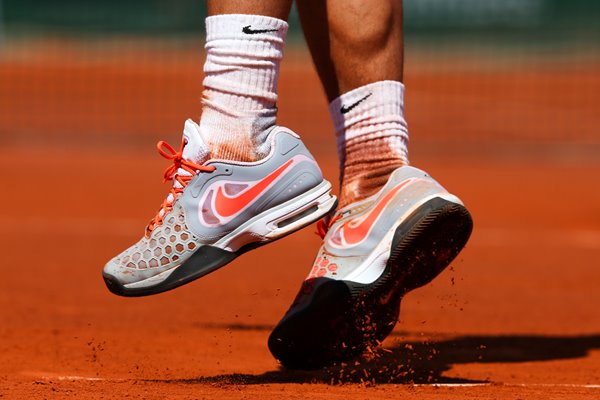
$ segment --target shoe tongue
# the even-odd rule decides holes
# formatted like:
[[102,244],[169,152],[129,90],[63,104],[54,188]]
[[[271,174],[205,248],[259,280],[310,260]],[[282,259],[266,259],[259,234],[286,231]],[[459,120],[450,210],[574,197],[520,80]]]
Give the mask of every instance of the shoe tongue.
[[183,135],[187,142],[183,150],[183,158],[196,163],[201,164],[208,160],[210,156],[210,152],[200,133],[199,125],[190,119],[187,119],[184,126]]
[[[202,164],[210,158],[210,154],[208,146],[205,143],[200,133],[198,124],[197,124],[190,119],[187,119],[184,126],[183,136],[187,143],[184,148],[181,156],[186,160],[193,162],[197,164]],[[177,175],[182,176],[191,176],[191,173],[180,167],[177,171]],[[175,179],[173,179],[173,186],[181,189],[182,185]],[[168,201],[174,201],[172,194],[168,194]]]

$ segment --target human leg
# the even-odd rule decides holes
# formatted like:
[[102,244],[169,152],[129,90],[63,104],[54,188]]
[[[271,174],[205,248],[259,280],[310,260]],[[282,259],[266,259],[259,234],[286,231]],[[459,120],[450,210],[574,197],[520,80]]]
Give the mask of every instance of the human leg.
[[337,1],[307,0],[299,0],[297,5],[306,40],[329,101],[333,100],[342,94],[373,82],[389,80],[403,82],[403,64],[404,54],[402,1],[396,0],[388,0],[366,3],[360,0]]
[[[290,1],[263,1],[220,0],[208,3],[212,15],[207,18],[207,53],[203,97],[203,112],[199,125],[188,119],[185,124],[181,146],[178,151],[162,141],[158,144],[159,153],[173,162],[165,172],[164,179],[172,183],[172,189],[155,216],[148,224],[143,239],[106,263],[103,274],[107,287],[116,294],[127,296],[141,296],[159,293],[182,285],[224,266],[242,253],[286,235],[319,219],[331,209],[336,199],[330,195],[331,185],[324,179],[318,166],[297,135],[288,129],[275,125],[278,75],[287,26],[284,20],[255,13],[271,11],[273,15],[286,16]],[[222,11],[235,13],[213,15]]]
[[286,21],[288,18],[292,3],[292,0],[262,0],[258,1],[254,0],[208,0],[207,5],[208,15],[210,16],[232,14],[258,15],[271,17]]
[[330,103],[330,112],[335,126],[340,167],[340,207],[370,196],[380,189],[394,170],[408,163],[408,132],[404,114],[403,57],[402,2],[397,0],[384,0],[366,3],[360,0],[340,1],[307,0],[297,2],[304,31],[315,64]]
[[206,60],[204,66],[204,74],[202,100],[203,108],[200,120],[200,130],[214,157],[240,161],[255,161],[265,156],[269,150],[268,143],[265,139],[269,131],[276,123],[277,107],[277,87],[279,72],[288,26],[286,21],[291,4],[291,0],[269,0],[265,1],[237,0],[210,0],[208,4],[209,16],[206,20]]
[[407,130],[403,114],[402,53],[401,0],[369,1],[298,1],[307,40],[330,103],[330,112],[336,129],[341,174],[340,207],[327,222],[320,222],[319,229],[323,242],[310,272],[293,303],[269,337],[269,347],[274,356],[289,368],[313,369],[348,360],[382,341],[393,329],[398,319],[401,299],[407,292],[427,284],[449,265],[468,240],[472,227],[470,215],[459,199],[451,194],[425,172],[407,165]]

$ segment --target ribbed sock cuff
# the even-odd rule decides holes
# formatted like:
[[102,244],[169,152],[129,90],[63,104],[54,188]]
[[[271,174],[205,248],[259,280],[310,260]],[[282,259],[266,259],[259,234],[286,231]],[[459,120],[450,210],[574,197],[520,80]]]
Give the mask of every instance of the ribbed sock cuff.
[[[333,100],[328,107],[335,127],[337,147],[341,170],[348,164],[360,160],[365,163],[382,159],[399,159],[403,164],[408,164],[408,131],[406,122],[404,118],[404,86],[401,82],[387,80],[368,84],[350,91]],[[365,156],[365,151],[371,155]]]
[[204,70],[205,76],[203,83],[205,89],[204,96],[205,105],[233,115],[245,115],[248,111],[252,113],[274,108],[277,98],[277,84],[280,62],[283,57],[283,49],[288,28],[287,22],[272,17],[236,14],[226,14],[206,18],[207,38],[205,47],[207,54]]
[[[345,130],[353,125],[360,123],[368,119],[373,122],[378,123],[384,123],[390,119],[397,121],[398,117],[404,119],[404,85],[398,81],[385,80],[376,82],[359,87],[343,94],[331,102],[329,106],[329,111],[337,134],[344,134]],[[346,140],[352,139],[355,136],[360,135],[360,132],[348,132]]]
[[230,39],[252,40],[256,38],[264,41],[266,37],[271,40],[284,42],[288,29],[288,23],[280,19],[266,16],[243,14],[223,14],[205,18],[207,35],[206,40],[207,42],[215,40]]

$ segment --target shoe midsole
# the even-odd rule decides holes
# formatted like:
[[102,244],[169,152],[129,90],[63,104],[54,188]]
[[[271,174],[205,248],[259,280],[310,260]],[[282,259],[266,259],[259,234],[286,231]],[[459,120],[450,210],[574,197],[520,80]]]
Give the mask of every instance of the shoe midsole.
[[[333,207],[337,197],[330,195],[332,185],[325,179],[321,184],[301,195],[282,204],[265,211],[251,219],[210,246],[234,253],[246,245],[256,242],[266,242],[271,241],[297,230],[304,226],[321,218]],[[146,279],[122,285],[126,288],[141,288],[154,286],[166,280],[179,266],[183,265],[189,256],[177,266]],[[202,247],[201,245],[196,251]]]
[[[318,220],[330,210],[335,202],[336,198],[330,194],[332,184],[325,180],[316,187],[282,204],[272,208],[256,216],[240,226],[230,233],[211,245],[228,251],[235,252],[249,243],[274,240],[300,228],[308,223]],[[305,213],[313,207],[314,211]],[[299,219],[294,219],[297,215]]]

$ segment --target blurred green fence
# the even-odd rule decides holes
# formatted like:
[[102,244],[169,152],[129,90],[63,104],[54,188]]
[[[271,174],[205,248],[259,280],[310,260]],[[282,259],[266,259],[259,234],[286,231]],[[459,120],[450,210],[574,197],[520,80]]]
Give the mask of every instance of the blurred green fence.
[[[464,38],[473,38],[473,34],[502,35],[525,35],[529,38],[561,40],[575,38],[596,41],[600,32],[600,2],[596,0],[405,0],[406,26],[407,33],[426,36],[447,35]],[[203,0],[51,0],[2,0],[4,30],[9,33],[48,32],[103,34],[115,33],[166,34],[195,33],[203,30],[203,21],[207,13]],[[296,12],[292,12],[291,20],[292,34],[299,34]],[[365,2],[365,6],[372,6],[373,2]]]

